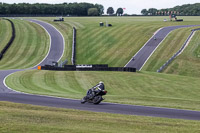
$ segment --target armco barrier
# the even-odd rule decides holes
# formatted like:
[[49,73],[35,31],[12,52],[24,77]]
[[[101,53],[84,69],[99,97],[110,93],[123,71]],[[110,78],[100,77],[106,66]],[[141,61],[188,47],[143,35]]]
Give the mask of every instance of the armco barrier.
[[108,65],[66,65],[63,67],[57,67],[49,65],[44,65],[46,66],[37,67],[41,69],[38,70],[47,70],[62,71],[117,71],[132,72],[136,72],[136,68],[124,67],[108,67]]
[[75,65],[76,61],[75,62],[76,56],[76,29],[77,28],[73,27],[73,35],[72,48],[72,57],[71,61],[73,65]]
[[7,19],[4,18],[4,19],[9,21],[11,23],[12,31],[12,35],[8,43],[7,44],[0,53],[0,61],[3,57],[3,56],[11,45],[15,38],[15,28],[13,22],[11,20]]
[[189,40],[192,36],[195,31],[200,30],[200,28],[196,29],[193,29],[191,33],[185,42],[182,46],[178,51],[178,52],[173,55],[166,63],[157,70],[157,72],[159,72],[163,71],[166,66],[167,66],[180,54],[184,49]]

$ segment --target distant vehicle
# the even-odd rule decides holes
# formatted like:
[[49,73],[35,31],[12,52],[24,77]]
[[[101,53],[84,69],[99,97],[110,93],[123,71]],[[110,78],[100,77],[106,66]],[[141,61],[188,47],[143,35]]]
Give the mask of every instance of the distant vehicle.
[[57,19],[54,19],[54,23],[56,21],[64,21],[64,19],[65,18],[61,17]]

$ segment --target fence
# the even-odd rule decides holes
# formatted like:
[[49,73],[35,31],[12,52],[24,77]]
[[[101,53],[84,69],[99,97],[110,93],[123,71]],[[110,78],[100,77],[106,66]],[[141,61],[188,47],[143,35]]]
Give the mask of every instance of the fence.
[[193,29],[191,33],[185,42],[182,46],[178,51],[178,52],[173,55],[166,63],[157,70],[157,72],[160,72],[164,70],[166,66],[167,67],[180,53],[184,50],[184,49],[189,40],[193,34],[196,30],[200,30],[200,28],[196,29]]
[[9,21],[11,23],[12,31],[12,35],[8,43],[7,44],[0,53],[0,61],[3,57],[3,56],[11,45],[15,38],[15,28],[13,22],[11,20],[7,19],[4,18],[4,19]]

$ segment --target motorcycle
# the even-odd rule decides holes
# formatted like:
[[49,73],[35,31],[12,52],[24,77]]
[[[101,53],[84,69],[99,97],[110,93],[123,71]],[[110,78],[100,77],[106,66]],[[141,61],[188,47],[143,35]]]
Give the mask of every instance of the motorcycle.
[[88,96],[86,96],[81,99],[81,103],[84,104],[86,102],[95,104],[99,104],[100,102],[104,100],[104,98],[102,96],[107,94],[107,91],[105,90],[101,90],[95,93],[94,97],[92,94],[91,88],[89,91],[88,89],[87,95]]

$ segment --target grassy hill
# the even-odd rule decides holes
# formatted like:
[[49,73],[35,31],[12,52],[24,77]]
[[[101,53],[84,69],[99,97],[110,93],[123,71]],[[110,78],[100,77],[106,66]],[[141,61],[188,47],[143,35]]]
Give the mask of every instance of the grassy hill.
[[3,50],[3,49],[9,41],[12,35],[12,30],[10,22],[6,20],[0,18],[0,51]]
[[[49,37],[45,31],[45,30],[40,27],[39,25],[23,20],[16,19],[12,19],[13,22],[15,26],[16,32],[16,37],[12,45],[8,50],[4,56],[4,57],[0,62],[0,69],[19,69],[32,67],[38,64],[46,55],[49,49]],[[11,26],[9,25],[5,25],[3,32],[7,34],[11,34],[9,30]],[[3,35],[5,34],[1,34],[2,36],[0,37],[4,38]]]
[[13,74],[7,78],[6,83],[9,87],[22,92],[37,94],[48,95],[62,97],[80,99],[86,94],[86,90],[94,86],[100,81],[104,81],[106,88],[108,91],[108,95],[105,96],[107,102],[123,103],[127,104],[142,105],[154,106],[176,108],[198,110],[200,110],[200,94],[198,93],[200,90],[200,78],[185,77],[176,75],[163,74],[147,72],[132,73],[128,72],[72,72],[48,71],[31,70],[27,71],[19,72]]
[[199,35],[200,37],[200,31],[197,31],[194,36],[190,43],[181,55],[167,67],[168,68],[164,70],[165,73],[176,74],[180,75],[191,76],[200,77],[200,40]]
[[[146,42],[153,35],[155,31],[162,27],[176,25],[187,25],[198,24],[200,18],[196,17],[184,17],[184,22],[176,23],[178,22],[163,22],[163,19],[167,19],[168,16],[164,17],[67,17],[64,22],[55,22],[51,21],[55,18],[38,18],[42,20],[49,22],[59,29],[63,33],[66,38],[66,33],[68,36],[71,34],[72,28],[70,30],[68,26],[73,26],[77,28],[77,64],[109,64],[109,66],[124,66],[131,58]],[[103,22],[105,23],[107,22],[112,24],[112,27],[99,27],[99,22]],[[67,44],[67,41],[65,41],[68,46],[66,46],[66,49],[71,51],[71,42]],[[70,54],[65,56],[67,58],[71,57]],[[68,27],[68,28],[63,29],[64,27]],[[183,35],[187,37],[187,34]],[[70,41],[71,41],[71,37],[69,37]]]

